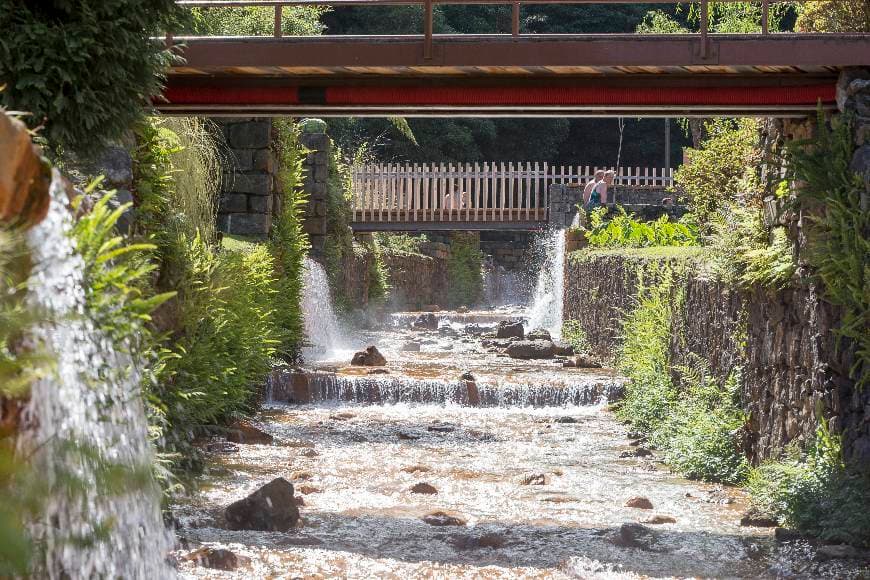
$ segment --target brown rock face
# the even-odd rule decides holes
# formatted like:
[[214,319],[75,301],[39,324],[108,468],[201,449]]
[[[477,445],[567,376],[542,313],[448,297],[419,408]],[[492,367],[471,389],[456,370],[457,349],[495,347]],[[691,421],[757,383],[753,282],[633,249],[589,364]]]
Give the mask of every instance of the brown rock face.
[[643,509],[650,510],[654,508],[651,502],[648,498],[640,496],[636,496],[627,500],[624,505],[627,507],[638,509]]
[[18,224],[28,227],[40,222],[46,215],[49,204],[49,190],[51,179],[50,167],[42,159],[38,149],[32,143],[30,137],[23,123],[0,111],[0,221]]
[[283,478],[276,478],[247,497],[232,504],[225,509],[225,516],[228,528],[233,530],[287,531],[296,525],[300,516],[295,500],[293,485]]
[[226,437],[228,441],[245,444],[270,444],[274,441],[272,436],[256,427],[246,421],[237,421],[230,426]]
[[229,550],[203,547],[187,555],[184,559],[195,562],[198,565],[208,568],[229,571],[233,571],[250,563],[250,559],[246,557],[238,555]]
[[439,493],[436,488],[430,484],[424,482],[420,482],[411,487],[410,492],[418,494],[426,494],[431,495]]
[[355,366],[384,366],[387,362],[385,358],[374,345],[367,347],[365,351],[360,351],[354,354],[351,364]]

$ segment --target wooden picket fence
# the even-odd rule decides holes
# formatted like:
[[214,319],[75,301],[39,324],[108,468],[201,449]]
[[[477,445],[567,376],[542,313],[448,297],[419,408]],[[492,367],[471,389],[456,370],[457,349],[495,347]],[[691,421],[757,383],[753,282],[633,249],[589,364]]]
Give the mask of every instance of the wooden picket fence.
[[[548,220],[548,189],[551,184],[587,183],[599,169],[606,170],[611,168],[588,166],[557,166],[539,162],[512,163],[437,164],[382,164],[353,167],[353,222],[438,222],[461,221],[543,222]],[[616,171],[615,185],[641,189],[663,189],[673,185],[673,169],[657,168],[621,168]]]

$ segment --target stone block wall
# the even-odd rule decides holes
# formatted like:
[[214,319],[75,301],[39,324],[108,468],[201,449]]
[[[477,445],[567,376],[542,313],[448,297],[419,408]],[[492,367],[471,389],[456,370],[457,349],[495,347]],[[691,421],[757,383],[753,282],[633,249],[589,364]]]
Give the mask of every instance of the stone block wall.
[[[724,380],[737,366],[742,369],[742,401],[750,419],[750,457],[756,463],[776,456],[792,441],[805,442],[812,439],[818,425],[817,405],[834,431],[843,434],[845,456],[852,464],[870,466],[870,392],[858,392],[847,373],[854,357],[851,348],[837,349],[833,332],[839,318],[835,308],[821,300],[817,288],[810,283],[777,292],[758,288],[748,292],[698,274],[691,259],[656,260],[684,272],[674,290],[683,294],[674,313],[670,354],[673,365],[696,365],[700,360],[714,376]],[[563,318],[580,321],[595,354],[612,360],[620,342],[622,313],[631,309],[641,281],[640,270],[647,270],[645,283],[652,283],[644,258],[603,252],[581,260],[568,258],[566,268]]]
[[327,200],[329,189],[329,181],[330,159],[332,152],[332,142],[326,133],[302,133],[300,140],[302,145],[310,151],[303,162],[304,173],[303,184],[303,189],[308,196],[308,201],[303,226],[309,237],[313,255],[319,255],[323,252],[327,228]]
[[225,233],[258,237],[266,237],[271,228],[273,214],[276,210],[280,199],[275,177],[276,171],[276,161],[271,147],[273,138],[272,124],[269,118],[213,118],[223,134],[228,150],[227,161],[218,206],[218,229]]

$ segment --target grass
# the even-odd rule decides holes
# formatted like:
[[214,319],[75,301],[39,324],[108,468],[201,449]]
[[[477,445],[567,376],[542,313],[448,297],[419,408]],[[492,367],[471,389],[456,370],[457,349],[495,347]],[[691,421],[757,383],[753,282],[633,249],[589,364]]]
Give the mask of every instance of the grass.
[[222,237],[221,247],[226,250],[233,251],[251,251],[263,241],[261,239],[255,236],[245,236],[234,234],[224,234]]

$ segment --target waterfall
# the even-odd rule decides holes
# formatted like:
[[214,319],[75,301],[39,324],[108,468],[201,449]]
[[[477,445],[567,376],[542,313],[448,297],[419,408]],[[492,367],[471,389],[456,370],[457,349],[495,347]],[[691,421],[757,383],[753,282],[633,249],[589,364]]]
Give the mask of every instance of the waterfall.
[[302,305],[306,334],[311,346],[304,350],[305,357],[315,360],[333,355],[337,351],[344,348],[343,329],[334,312],[331,293],[326,272],[321,264],[312,259],[305,257]]
[[165,578],[175,576],[165,559],[174,542],[161,517],[159,488],[151,475],[154,458],[140,386],[140,371],[128,345],[114,345],[85,315],[84,264],[68,234],[73,224],[60,176],[55,169],[51,190],[51,202],[47,218],[27,234],[34,266],[28,284],[28,301],[53,321],[36,328],[35,335],[56,362],[53,372],[33,384],[27,414],[29,428],[23,432],[20,443],[22,453],[31,453],[32,466],[46,486],[40,516],[30,530],[45,559],[35,562],[37,576],[52,578]]
[[541,249],[545,255],[539,272],[535,289],[527,315],[529,329],[546,328],[554,339],[561,336],[563,305],[565,246],[564,231],[560,229],[554,229],[541,242]]

